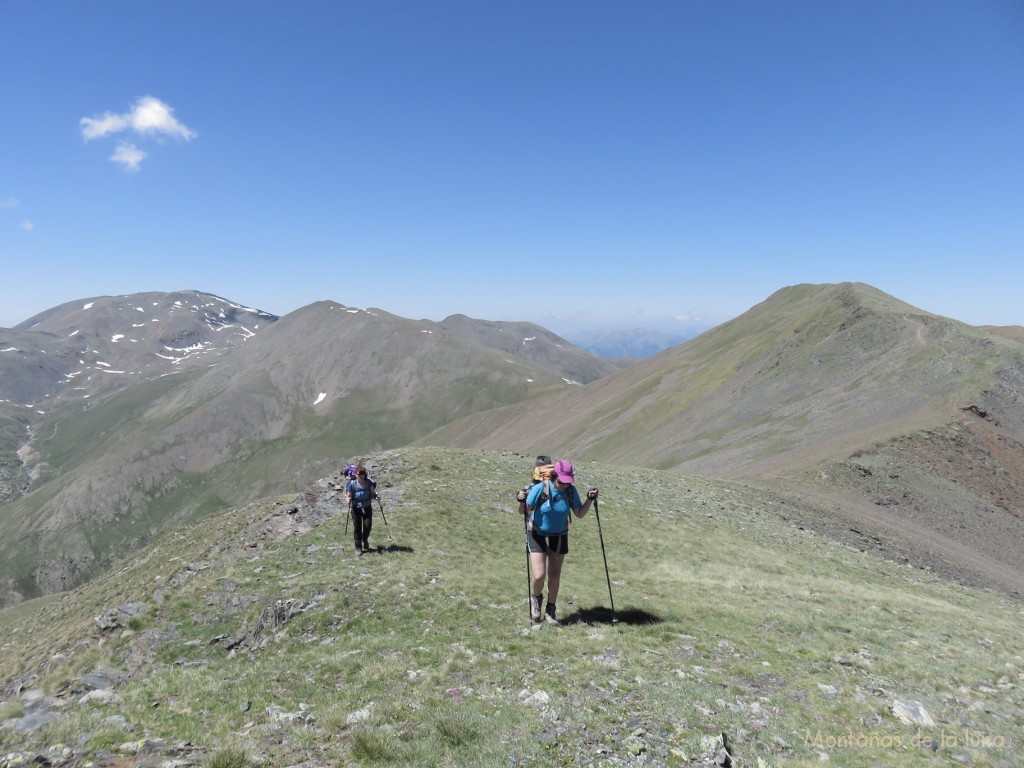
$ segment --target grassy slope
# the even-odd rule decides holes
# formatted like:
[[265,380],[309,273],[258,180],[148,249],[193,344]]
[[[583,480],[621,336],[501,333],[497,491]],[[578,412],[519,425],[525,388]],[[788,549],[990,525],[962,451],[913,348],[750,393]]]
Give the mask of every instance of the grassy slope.
[[[827,752],[833,765],[1019,764],[1024,754],[1017,735],[1024,724],[1022,607],[999,594],[958,586],[827,541],[786,521],[814,511],[746,487],[656,471],[591,464],[579,467],[578,482],[602,487],[601,523],[618,620],[613,624],[597,526],[592,518],[574,523],[559,608],[566,626],[528,628],[521,523],[511,511],[511,496],[529,470],[528,456],[424,448],[393,451],[376,457],[389,526],[376,515],[373,543],[396,545],[382,554],[354,558],[341,516],[273,543],[265,534],[295,503],[261,502],[181,529],[111,573],[59,598],[23,604],[0,614],[0,682],[33,671],[42,675],[22,682],[53,694],[75,690],[77,676],[107,666],[124,669],[143,664],[113,705],[67,706],[65,718],[29,735],[0,728],[0,753],[84,740],[93,753],[144,737],[193,742],[209,752],[238,743],[273,765],[686,765],[708,756],[705,740],[725,731],[742,765],[811,765]],[[256,625],[264,610],[289,599],[304,609],[257,648],[230,653],[219,638],[239,636]],[[99,635],[92,617],[127,601],[149,601],[154,610],[128,632]],[[900,723],[888,710],[896,698],[919,699],[940,725],[923,729]],[[131,735],[103,719],[121,713],[135,729]],[[14,698],[0,706],[0,720],[20,714]],[[917,746],[921,738],[941,743],[938,752]]]
[[416,444],[527,451],[537,445],[552,453],[743,481],[828,501],[830,526],[853,527],[949,574],[1024,594],[1024,529],[1020,524],[1024,486],[1024,412],[1019,405],[1024,386],[1024,349],[1016,342],[916,309],[863,284],[804,285],[785,288],[744,314],[679,347],[571,392],[466,417],[420,439]]
[[843,284],[834,286],[804,285],[783,289],[742,316],[662,354],[573,391],[542,401],[471,416],[419,441],[470,448],[509,448],[521,451],[534,444],[600,461],[615,461],[733,479],[799,471],[811,461],[844,457],[857,448],[909,431],[941,425],[959,416],[959,409],[978,400],[985,389],[998,389],[992,368],[1019,365],[1019,346],[959,323],[922,312],[866,285]]

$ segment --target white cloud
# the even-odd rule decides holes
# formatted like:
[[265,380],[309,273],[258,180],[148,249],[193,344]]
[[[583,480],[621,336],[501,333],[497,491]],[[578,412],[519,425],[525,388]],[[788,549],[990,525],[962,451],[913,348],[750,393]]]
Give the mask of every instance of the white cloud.
[[[81,118],[80,122],[81,134],[86,142],[125,132],[141,137],[155,136],[158,140],[168,136],[189,142],[199,134],[176,119],[170,106],[155,97],[145,96],[138,99],[127,113],[119,114],[106,112],[101,115]],[[109,159],[121,165],[125,171],[137,172],[147,155],[132,142],[121,140]]]
[[173,116],[173,109],[158,99],[148,96],[138,100],[130,117],[132,128],[139,133],[150,133],[165,134],[178,137],[187,141],[195,138],[198,134],[176,120]]
[[146,153],[129,143],[119,143],[113,154],[108,158],[114,162],[120,164],[124,170],[131,172],[135,172],[139,171],[141,162],[147,157]]
[[15,209],[20,207],[20,202],[15,198],[8,198],[4,200],[0,200],[0,209]]
[[87,141],[124,130],[129,123],[126,115],[114,115],[108,112],[99,117],[88,117],[80,118],[82,137]]
[[24,230],[29,231],[33,231],[35,227],[34,223],[30,219],[26,219],[21,222],[20,227]]
[[176,137],[187,141],[195,138],[198,134],[176,119],[173,115],[173,109],[162,101],[152,96],[145,96],[138,99],[129,112],[121,114],[105,113],[97,117],[84,117],[80,120],[82,136],[87,141],[128,130],[141,134],[152,134]]

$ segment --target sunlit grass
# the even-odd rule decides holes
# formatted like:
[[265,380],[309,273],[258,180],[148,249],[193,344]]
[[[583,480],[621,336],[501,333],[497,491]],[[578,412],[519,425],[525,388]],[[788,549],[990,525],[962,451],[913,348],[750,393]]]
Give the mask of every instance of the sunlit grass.
[[[386,454],[380,476],[394,546],[377,514],[371,542],[385,549],[356,559],[339,516],[306,533],[255,548],[244,545],[277,508],[270,502],[184,529],[159,545],[161,556],[141,556],[121,575],[96,582],[38,611],[59,635],[88,624],[73,606],[91,615],[130,599],[154,602],[135,634],[86,644],[37,683],[54,690],[103,665],[119,665],[142,633],[169,630],[145,672],[118,689],[118,713],[153,736],[205,745],[259,745],[264,764],[413,765],[546,765],[632,764],[645,754],[673,767],[702,754],[707,738],[726,732],[747,765],[810,765],[825,751],[833,765],[890,765],[896,740],[909,742],[897,755],[927,765],[933,753],[908,745],[918,728],[898,722],[889,709],[897,698],[918,699],[942,727],[970,714],[972,732],[989,737],[989,746],[956,751],[981,764],[1020,757],[1015,731],[1021,724],[1021,606],[997,594],[961,587],[828,541],[776,518],[753,490],[647,471],[606,472],[598,464],[580,468],[580,483],[601,486],[601,537],[593,517],[573,523],[559,604],[563,627],[529,626],[522,521],[512,512],[511,493],[521,482],[529,459],[510,455],[418,449]],[[99,748],[116,736],[101,724],[109,712],[99,707],[81,710],[71,722]],[[260,635],[261,645],[228,644],[250,636],[267,609],[286,600],[303,610]],[[13,649],[42,631],[23,615],[16,633],[0,625],[0,647]],[[0,746],[12,738],[0,729]]]

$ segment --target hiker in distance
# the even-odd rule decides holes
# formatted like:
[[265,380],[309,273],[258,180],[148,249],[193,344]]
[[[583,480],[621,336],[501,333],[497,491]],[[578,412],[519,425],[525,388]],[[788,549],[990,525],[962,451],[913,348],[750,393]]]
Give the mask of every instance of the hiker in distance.
[[366,469],[361,466],[357,466],[353,477],[346,486],[346,501],[348,505],[353,523],[355,550],[358,556],[370,551],[368,540],[372,526],[372,501],[377,497],[376,490],[376,483],[368,477]]
[[548,591],[544,617],[549,624],[557,624],[556,605],[563,562],[568,550],[568,533],[571,514],[583,519],[598,496],[598,489],[594,486],[586,492],[586,501],[582,501],[574,483],[574,471],[571,462],[560,460],[553,465],[550,477],[534,485],[527,494],[526,505],[528,514],[527,531],[527,545],[532,573],[531,620],[538,623],[541,619],[541,608],[545,578]]

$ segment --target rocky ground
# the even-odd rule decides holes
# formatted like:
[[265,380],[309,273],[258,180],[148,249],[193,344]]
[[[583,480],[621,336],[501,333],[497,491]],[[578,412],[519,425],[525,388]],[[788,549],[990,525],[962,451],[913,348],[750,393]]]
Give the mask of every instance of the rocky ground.
[[985,413],[973,409],[961,420],[941,427],[904,434],[852,453],[846,460],[818,464],[802,477],[776,477],[769,471],[753,483],[787,493],[794,501],[788,511],[800,524],[842,542],[898,562],[924,568],[966,585],[997,589],[1018,598],[1024,595],[1024,446]]

